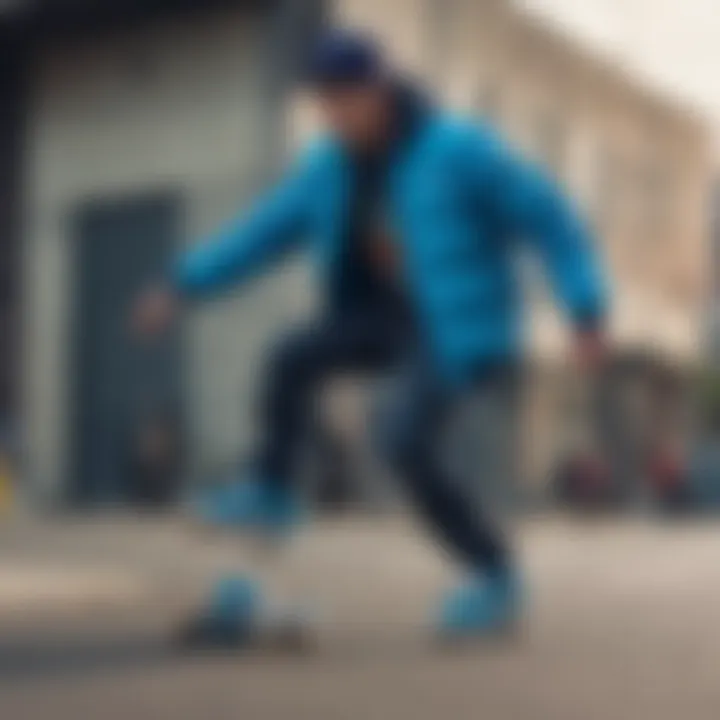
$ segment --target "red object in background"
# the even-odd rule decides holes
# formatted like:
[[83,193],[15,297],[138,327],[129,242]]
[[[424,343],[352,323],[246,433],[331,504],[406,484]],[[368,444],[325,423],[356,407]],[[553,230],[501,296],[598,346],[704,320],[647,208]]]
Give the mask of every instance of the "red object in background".
[[676,453],[664,452],[657,452],[650,461],[649,466],[649,477],[651,486],[660,493],[664,494],[675,491],[684,485],[683,472],[683,464],[681,459]]
[[589,455],[578,459],[575,468],[577,474],[578,480],[586,498],[601,502],[609,501],[612,491],[609,474],[605,465],[600,458],[592,455]]
[[577,506],[588,507],[602,507],[613,501],[613,490],[606,464],[598,457],[592,454],[583,453],[569,458],[559,471],[558,480],[558,489],[560,497],[565,501]]

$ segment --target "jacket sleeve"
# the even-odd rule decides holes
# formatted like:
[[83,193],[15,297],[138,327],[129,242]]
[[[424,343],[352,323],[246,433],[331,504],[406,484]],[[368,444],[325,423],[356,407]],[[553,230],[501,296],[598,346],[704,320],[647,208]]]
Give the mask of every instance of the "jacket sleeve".
[[489,204],[489,211],[507,234],[523,239],[538,253],[555,295],[577,327],[594,327],[603,322],[607,307],[607,292],[604,272],[596,245],[572,207],[555,184],[538,169],[512,154],[498,138],[474,129],[474,136],[464,157],[471,158],[473,178],[482,184],[482,196]]
[[311,194],[311,162],[303,160],[271,190],[259,199],[249,210],[245,211],[199,245],[182,254],[172,269],[172,282],[181,294],[190,297],[201,297],[221,292],[251,279],[278,259],[301,244],[308,226],[308,207]]

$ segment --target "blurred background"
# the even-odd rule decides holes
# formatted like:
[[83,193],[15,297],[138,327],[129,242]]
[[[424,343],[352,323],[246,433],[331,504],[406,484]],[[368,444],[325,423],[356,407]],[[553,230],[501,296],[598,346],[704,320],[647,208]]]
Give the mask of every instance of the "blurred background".
[[[179,335],[150,350],[128,340],[125,318],[136,293],[163,274],[176,251],[216,227],[268,182],[299,139],[313,132],[313,118],[291,92],[301,60],[323,23],[338,22],[370,28],[409,69],[449,103],[496,125],[521,149],[550,168],[576,198],[596,230],[613,273],[614,385],[640,377],[654,387],[619,393],[609,424],[616,430],[614,465],[623,494],[636,495],[653,445],[673,444],[668,453],[686,452],[690,419],[680,403],[700,375],[710,373],[718,342],[713,310],[713,119],[719,111],[707,60],[714,38],[699,14],[675,9],[657,19],[650,4],[576,3],[406,0],[392,3],[358,2],[130,2],[98,5],[89,2],[7,3],[1,11],[2,51],[2,349],[0,416],[20,495],[41,506],[130,504],[143,498],[143,442],[167,456],[151,493],[170,501],[181,490],[221,473],[238,461],[252,434],[253,387],[269,336],[295,316],[306,315],[313,301],[302,260],[245,294],[192,317]],[[565,336],[541,282],[528,271],[533,310],[524,481],[536,499],[580,440],[567,380]],[[648,429],[649,419],[671,421],[677,426]],[[662,419],[647,402],[663,402]]]
[[[164,273],[173,254],[214,228],[271,180],[293,148],[315,128],[312,114],[292,90],[301,59],[325,23],[367,27],[442,100],[500,128],[515,145],[546,166],[576,199],[593,225],[612,272],[612,362],[595,388],[582,387],[567,361],[567,334],[540,278],[528,267],[532,337],[522,421],[522,476],[513,495],[518,507],[600,509],[707,514],[720,506],[720,336],[716,167],[720,121],[720,21],[712,0],[283,0],[131,0],[101,3],[79,0],[2,0],[0,7],[0,513],[0,543],[0,588],[18,588],[29,556],[65,569],[16,597],[54,596],[55,578],[72,586],[71,596],[93,595],[65,566],[76,554],[86,567],[113,565],[104,556],[123,557],[126,569],[155,541],[154,569],[189,565],[215,569],[218,555],[169,548],[163,516],[137,523],[130,512],[139,508],[172,510],[188,492],[235,471],[252,439],[254,391],[263,351],[279,327],[307,314],[315,300],[302,258],[242,294],[192,314],[176,334],[148,347],[128,341],[127,313],[137,293]],[[364,394],[352,383],[334,389],[327,405],[337,459],[325,472],[321,499],[378,511],[395,507],[394,492],[377,484],[361,431]],[[553,515],[530,530],[546,565],[555,567],[571,543]],[[635,559],[642,568],[671,541],[662,533],[651,542],[644,535]],[[712,533],[697,540],[707,562],[718,547]],[[87,521],[106,509],[123,509],[122,520]],[[593,556],[584,539],[574,569]],[[136,536],[132,551],[121,550],[128,534]],[[697,586],[710,571],[699,561]],[[616,538],[636,537],[625,525]],[[12,523],[20,513],[36,519]],[[677,612],[688,612],[684,595]]]

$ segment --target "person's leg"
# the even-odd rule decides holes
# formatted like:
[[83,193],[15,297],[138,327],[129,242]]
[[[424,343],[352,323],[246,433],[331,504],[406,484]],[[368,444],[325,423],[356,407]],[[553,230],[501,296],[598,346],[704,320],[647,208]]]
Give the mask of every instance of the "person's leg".
[[521,431],[522,376],[519,368],[515,366],[503,366],[488,374],[471,392],[454,419],[449,431],[448,448],[451,457],[458,457],[457,470],[470,497],[481,502],[492,515],[499,518],[516,509],[527,500],[520,485],[522,472]]
[[322,386],[328,378],[340,372],[353,371],[370,371],[387,367],[399,353],[397,335],[378,315],[357,313],[344,318],[316,323],[289,335],[273,349],[268,365],[260,411],[260,422],[263,434],[257,465],[257,472],[260,477],[270,482],[285,486],[293,483],[298,452],[308,429],[316,422],[317,404]]
[[[386,455],[424,517],[453,555],[467,570],[471,582],[450,594],[443,604],[439,620],[441,630],[448,635],[480,634],[497,630],[515,619],[519,604],[519,588],[507,547],[501,534],[483,512],[477,497],[462,479],[450,473],[442,459],[446,436],[463,398],[447,392],[427,369],[421,367],[412,369],[400,379],[382,425]],[[494,378],[489,377],[483,382],[496,382]]]
[[490,572],[501,571],[507,566],[507,552],[501,536],[484,515],[479,503],[471,501],[473,496],[460,477],[451,476],[443,461],[443,447],[449,425],[458,400],[435,381],[432,374],[422,366],[410,368],[398,378],[380,423],[383,454],[406,487],[421,513],[460,562],[471,570]]
[[292,526],[297,517],[295,485],[298,450],[308,431],[315,424],[316,404],[321,387],[329,376],[344,370],[371,370],[387,366],[398,355],[399,335],[390,328],[385,318],[372,313],[356,313],[340,318],[322,320],[288,334],[271,350],[262,391],[259,422],[261,443],[258,453],[251,466],[250,477],[211,494],[200,508],[201,515],[210,522],[240,528],[249,526],[282,532]]
[[[299,513],[294,485],[296,456],[307,427],[314,421],[315,403],[321,386],[328,376],[342,370],[366,370],[386,366],[396,355],[397,334],[389,331],[380,318],[359,315],[335,321],[321,322],[288,335],[273,351],[267,369],[261,417],[263,444],[250,476],[234,483],[209,497],[202,512],[209,521],[239,529],[252,529],[276,536],[292,528],[296,523]],[[246,643],[261,621],[267,605],[256,579],[232,576],[221,579],[215,586],[207,603],[183,631],[183,636],[195,643]]]

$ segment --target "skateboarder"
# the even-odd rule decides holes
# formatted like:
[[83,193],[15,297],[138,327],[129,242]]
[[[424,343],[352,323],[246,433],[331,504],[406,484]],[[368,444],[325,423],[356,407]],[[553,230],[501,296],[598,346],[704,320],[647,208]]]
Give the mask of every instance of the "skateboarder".
[[[203,499],[199,509],[211,521],[278,535],[288,533],[303,516],[295,485],[295,456],[320,386],[334,372],[356,369],[387,373],[396,379],[385,409],[374,420],[372,430],[388,460],[432,529],[466,571],[466,581],[443,599],[434,620],[440,633],[450,637],[483,635],[513,623],[520,611],[519,574],[504,540],[440,461],[440,436],[461,400],[474,393],[492,393],[511,402],[522,349],[520,289],[513,262],[522,243],[536,253],[574,330],[575,347],[582,362],[595,365],[603,354],[604,287],[591,240],[556,188],[534,168],[514,156],[490,129],[443,112],[400,75],[373,40],[355,32],[336,30],[322,39],[315,51],[305,80],[327,125],[327,134],[309,148],[273,190],[207,241],[179,258],[168,284],[147,294],[137,308],[136,323],[145,333],[161,330],[182,306],[246,282],[296,248],[310,247],[326,303],[316,320],[284,337],[268,358],[262,419],[263,442],[250,476]],[[257,608],[250,587],[226,582],[220,585],[205,615],[219,636],[249,625]]]

